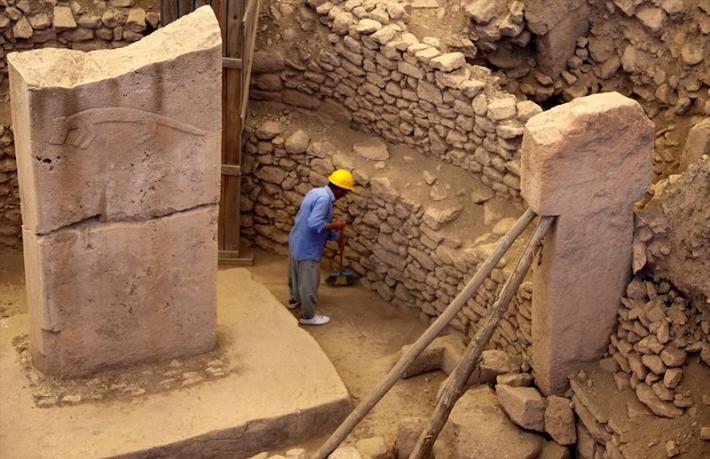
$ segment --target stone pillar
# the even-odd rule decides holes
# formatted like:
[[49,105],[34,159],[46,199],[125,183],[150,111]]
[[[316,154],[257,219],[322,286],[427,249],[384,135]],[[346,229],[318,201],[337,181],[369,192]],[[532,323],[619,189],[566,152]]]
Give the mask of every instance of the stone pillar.
[[47,373],[62,376],[83,375],[104,367],[200,353],[214,348],[216,335],[216,299],[217,221],[220,175],[221,123],[221,32],[211,9],[206,6],[128,47],[86,53],[62,49],[46,49],[9,54],[11,99],[22,207],[25,266],[31,329],[31,348],[35,365]]
[[633,231],[633,204],[642,197],[651,181],[652,167],[653,125],[636,102],[617,93],[604,93],[581,98],[534,116],[526,125],[522,148],[522,194],[529,206],[539,214],[559,216],[553,229],[546,238],[540,261],[534,272],[532,315],[532,357],[536,380],[541,390],[546,394],[563,392],[568,384],[568,376],[583,363],[597,359],[605,351],[616,317],[618,305],[630,275]]

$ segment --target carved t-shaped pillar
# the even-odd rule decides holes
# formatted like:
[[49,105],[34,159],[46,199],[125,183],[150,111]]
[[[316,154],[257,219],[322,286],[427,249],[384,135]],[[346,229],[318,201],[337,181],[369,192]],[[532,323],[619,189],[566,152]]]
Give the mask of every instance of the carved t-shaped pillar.
[[559,216],[553,229],[546,238],[540,263],[534,273],[532,316],[532,355],[536,381],[544,394],[558,393],[566,389],[569,376],[583,363],[596,359],[603,354],[615,321],[619,302],[629,278],[633,229],[633,204],[642,197],[650,182],[652,170],[653,125],[635,101],[614,92],[580,98],[535,116],[527,122],[522,148],[522,194],[530,207],[539,214]]

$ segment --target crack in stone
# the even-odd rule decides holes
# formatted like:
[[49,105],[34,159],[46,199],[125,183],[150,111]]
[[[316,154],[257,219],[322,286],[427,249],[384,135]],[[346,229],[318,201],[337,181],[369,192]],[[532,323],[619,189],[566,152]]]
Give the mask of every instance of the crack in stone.
[[217,205],[217,201],[198,205],[185,209],[176,210],[172,209],[164,212],[153,214],[115,219],[107,219],[103,218],[103,214],[96,214],[82,219],[50,230],[45,232],[38,232],[34,234],[37,236],[46,236],[57,232],[69,230],[83,230],[97,223],[142,223],[157,219],[169,217],[203,209]]

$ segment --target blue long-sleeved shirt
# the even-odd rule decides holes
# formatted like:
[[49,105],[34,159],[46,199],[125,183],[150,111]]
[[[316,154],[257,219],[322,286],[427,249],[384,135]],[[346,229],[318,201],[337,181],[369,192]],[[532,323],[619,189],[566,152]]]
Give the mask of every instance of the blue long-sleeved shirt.
[[327,231],[324,227],[333,220],[333,205],[335,197],[332,191],[327,185],[323,187],[312,189],[305,195],[295,219],[294,225],[289,235],[289,248],[291,255],[298,261],[310,260],[317,261],[321,259],[327,240],[337,240],[339,236],[336,231]]

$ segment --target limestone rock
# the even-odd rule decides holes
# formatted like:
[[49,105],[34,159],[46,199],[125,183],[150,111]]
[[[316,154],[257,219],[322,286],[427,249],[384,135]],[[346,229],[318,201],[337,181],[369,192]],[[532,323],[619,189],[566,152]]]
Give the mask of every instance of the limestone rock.
[[373,137],[360,142],[353,144],[353,152],[357,155],[371,161],[383,161],[389,159],[390,156],[387,145],[378,137]]
[[[521,150],[521,191],[530,208],[543,215],[560,215],[558,222],[569,222],[557,227],[554,244],[544,246],[543,263],[534,273],[536,289],[532,309],[533,321],[540,325],[533,328],[532,356],[538,385],[544,394],[559,393],[566,389],[569,375],[574,373],[583,363],[598,359],[606,351],[610,333],[616,324],[620,292],[626,287],[632,252],[633,228],[633,204],[644,195],[651,180],[651,157],[654,137],[653,126],[638,103],[617,93],[603,93],[577,99],[537,115],[527,122]],[[596,221],[594,234],[580,235],[575,222],[587,222],[592,214]],[[598,285],[614,285],[611,291],[600,291]],[[585,346],[578,345],[579,336],[585,336]],[[570,252],[577,254],[574,264],[569,257]],[[603,137],[610,140],[603,145],[598,140]],[[544,260],[560,260],[548,264]],[[557,349],[568,349],[560,354]]]
[[436,231],[445,225],[455,220],[460,215],[463,210],[463,206],[461,204],[453,202],[441,202],[430,205],[424,213],[423,222]]
[[[212,349],[216,339],[216,243],[221,141],[221,33],[212,9],[205,6],[136,43],[122,48],[86,53],[64,49],[41,49],[9,54],[11,99],[15,126],[18,171],[22,179],[22,214],[28,287],[33,291],[31,328],[33,361],[42,371],[59,376],[88,374],[100,368],[201,353]],[[75,29],[70,7],[56,7],[54,21],[60,29]],[[182,257],[189,252],[191,262],[164,264],[166,259]],[[117,88],[131,88],[117,97]]]
[[483,385],[469,389],[457,402],[440,436],[434,446],[434,455],[438,458],[450,459],[466,457],[481,459],[497,459],[505,457],[511,459],[523,459],[536,458],[541,451],[544,441],[540,436],[522,430],[512,423],[499,404],[494,392],[490,387]]
[[516,115],[516,100],[514,96],[496,97],[488,103],[488,116],[492,119],[498,121],[511,118]]
[[446,72],[450,72],[455,70],[463,66],[466,62],[465,57],[462,53],[458,52],[452,52],[454,53],[449,53],[438,56],[430,60],[429,63],[433,68]]
[[529,387],[532,383],[532,376],[528,373],[510,373],[506,374],[502,374],[497,376],[496,380],[496,384],[501,385],[508,385],[514,387]]
[[562,445],[571,445],[575,444],[577,440],[575,424],[575,416],[569,399],[563,397],[552,395],[547,398],[547,406],[545,410],[544,419],[545,431],[558,443]]
[[670,403],[662,401],[658,397],[653,391],[651,387],[644,383],[639,383],[635,390],[639,401],[649,408],[656,415],[669,418],[676,418],[683,415],[683,410]]
[[390,451],[384,438],[380,436],[373,437],[362,439],[356,442],[355,446],[360,453],[363,459],[389,459],[390,455]]
[[288,154],[301,154],[306,152],[308,145],[310,141],[310,138],[306,132],[301,129],[298,129],[286,139],[285,144],[285,148]]
[[70,8],[63,6],[55,6],[53,12],[53,25],[55,30],[59,31],[73,29],[77,27],[77,24]]
[[519,357],[497,349],[489,349],[482,351],[479,365],[472,375],[471,381],[479,383],[494,383],[499,375],[510,373],[517,373],[520,369],[521,363]]
[[665,14],[662,9],[653,7],[644,7],[639,9],[636,13],[636,15],[644,26],[648,28],[651,32],[656,33],[660,32],[664,24]]
[[704,155],[710,155],[710,118],[706,118],[693,126],[689,129],[681,159],[681,170],[685,170],[690,164],[699,160]]
[[282,123],[272,120],[268,120],[257,128],[256,133],[258,139],[263,140],[271,140],[277,136],[284,132],[285,128]]
[[401,419],[397,431],[395,445],[396,457],[399,459],[407,459],[411,454],[416,444],[417,439],[426,426],[428,421],[424,418],[412,417]]
[[661,354],[660,358],[661,358],[663,363],[668,367],[679,367],[683,365],[686,361],[687,353],[683,350],[671,345],[665,347]]
[[328,456],[331,459],[363,459],[359,452],[355,447],[349,446],[340,446]]
[[30,38],[34,32],[30,23],[26,16],[22,16],[15,24],[12,29],[13,34],[15,38],[26,39]]
[[386,202],[393,202],[399,197],[399,193],[391,184],[388,178],[384,177],[375,177],[370,180],[371,190],[372,194],[382,199]]
[[710,181],[710,157],[703,157],[691,164],[683,175],[678,176],[656,192],[652,198],[641,208],[636,211],[639,220],[646,225],[651,223],[662,232],[663,239],[668,246],[675,248],[664,254],[659,253],[654,258],[653,274],[668,279],[696,305],[705,305],[710,295],[710,285],[705,274],[710,271],[710,235],[701,229],[706,227],[707,216],[710,212],[709,199],[698,199],[699,196],[707,196],[707,185]]
[[283,56],[279,53],[275,51],[255,51],[253,56],[252,71],[254,73],[268,73],[279,72],[285,68],[285,62]]
[[371,34],[381,29],[383,24],[375,20],[366,18],[359,21],[356,26],[356,32],[364,34]]
[[542,432],[544,428],[545,401],[537,390],[532,387],[515,387],[504,385],[496,385],[496,392],[499,402],[506,413],[514,423],[526,429],[534,430]]
[[571,457],[569,449],[554,442],[545,442],[541,453],[538,457],[538,459],[570,459]]

